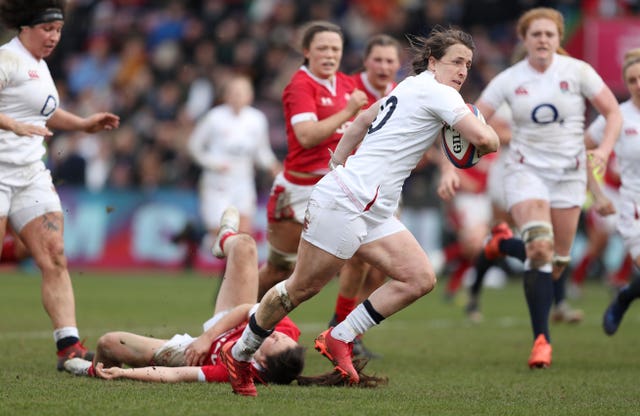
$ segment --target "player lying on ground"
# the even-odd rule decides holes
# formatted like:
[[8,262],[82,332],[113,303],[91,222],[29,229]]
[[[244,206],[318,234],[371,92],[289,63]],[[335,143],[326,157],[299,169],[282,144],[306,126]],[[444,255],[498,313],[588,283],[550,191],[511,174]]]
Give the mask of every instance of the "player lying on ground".
[[[238,234],[239,215],[237,209],[231,207],[224,212],[219,233],[213,250],[217,257],[227,257],[227,265],[224,278],[218,294],[213,318],[204,323],[204,333],[197,338],[193,338],[186,334],[174,336],[171,340],[157,339],[126,332],[109,332],[99,339],[94,362],[78,358],[73,358],[65,362],[64,368],[70,373],[107,379],[123,378],[154,382],[191,382],[196,381],[227,382],[229,377],[227,370],[218,360],[218,353],[225,343],[236,341],[249,321],[249,316],[255,309],[258,287],[258,261],[255,241],[247,234]],[[263,383],[288,384],[295,380],[301,385],[337,385],[344,384],[339,372],[307,377],[300,376],[304,366],[304,348],[296,343],[301,332],[291,319],[285,318],[279,322],[274,332],[256,354],[252,363],[252,374],[255,379]],[[386,379],[361,374],[363,387],[373,387],[386,382]],[[366,364],[366,360],[354,363],[359,372]],[[122,368],[123,364],[133,368]]]

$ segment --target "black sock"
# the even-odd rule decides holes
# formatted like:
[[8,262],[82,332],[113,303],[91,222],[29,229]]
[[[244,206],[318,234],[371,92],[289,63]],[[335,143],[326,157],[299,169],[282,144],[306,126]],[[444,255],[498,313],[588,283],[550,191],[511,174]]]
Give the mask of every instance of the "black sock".
[[558,279],[553,281],[554,303],[556,305],[558,305],[565,300],[566,296],[566,283],[567,277],[569,273],[569,269],[565,268]]
[[529,309],[534,339],[540,334],[544,334],[548,342],[551,342],[549,331],[549,317],[550,311],[553,301],[553,286],[551,273],[537,270],[526,270],[524,273],[524,284],[525,296]]
[[619,292],[618,297],[618,301],[622,306],[626,308],[632,301],[640,296],[640,279],[637,278],[632,280],[625,289]]
[[379,324],[386,318],[380,314],[372,305],[368,298],[363,303],[363,305],[369,315],[376,324]]
[[476,272],[474,281],[470,288],[470,295],[473,297],[477,297],[481,290],[483,284],[484,278],[488,270],[494,263],[493,261],[486,258],[484,254],[484,250],[482,250],[476,260],[475,265],[475,270]]
[[57,350],[60,351],[67,347],[72,345],[79,341],[79,338],[78,338],[74,336],[69,336],[59,340],[56,342]]
[[518,259],[523,262],[526,260],[526,254],[525,245],[522,239],[516,238],[511,238],[507,239],[504,239],[499,242],[499,248],[501,252],[509,256],[514,257]]

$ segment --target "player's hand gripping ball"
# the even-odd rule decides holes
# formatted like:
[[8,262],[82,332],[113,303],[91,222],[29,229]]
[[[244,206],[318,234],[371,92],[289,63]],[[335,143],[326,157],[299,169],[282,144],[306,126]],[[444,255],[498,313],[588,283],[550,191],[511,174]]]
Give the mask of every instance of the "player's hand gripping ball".
[[[477,164],[481,157],[476,147],[451,126],[445,125],[442,131],[442,141],[444,153],[453,165],[461,169],[467,169]],[[475,116],[485,123],[484,117],[475,105],[467,103],[467,105]]]

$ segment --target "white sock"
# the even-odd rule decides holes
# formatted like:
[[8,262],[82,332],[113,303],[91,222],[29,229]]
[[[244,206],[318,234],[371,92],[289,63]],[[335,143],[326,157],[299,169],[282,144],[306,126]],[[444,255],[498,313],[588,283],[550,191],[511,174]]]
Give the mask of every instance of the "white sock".
[[340,323],[331,331],[331,336],[339,340],[346,342],[352,342],[359,335],[364,333],[376,324],[372,317],[371,317],[362,303],[361,303]]
[[79,332],[77,328],[75,327],[64,327],[56,329],[53,332],[54,341],[56,342],[64,338],[69,337],[75,337],[79,339]]
[[252,359],[254,354],[262,344],[265,338],[261,337],[253,332],[248,324],[244,330],[242,335],[232,347],[232,355],[236,360],[248,362]]

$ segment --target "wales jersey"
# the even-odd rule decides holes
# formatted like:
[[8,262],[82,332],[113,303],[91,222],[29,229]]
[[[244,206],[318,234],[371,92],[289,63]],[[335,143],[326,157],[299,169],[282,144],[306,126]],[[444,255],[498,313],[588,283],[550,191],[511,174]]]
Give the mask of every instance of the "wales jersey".
[[293,76],[289,84],[285,87],[282,98],[288,147],[288,153],[284,161],[284,169],[322,175],[328,172],[329,153],[327,149],[334,150],[344,131],[350,122],[345,123],[341,126],[320,144],[308,149],[303,148],[294,133],[293,127],[296,123],[304,121],[319,121],[327,118],[344,109],[355,86],[352,79],[346,74],[338,72],[332,80],[320,79],[314,75],[303,65]]

